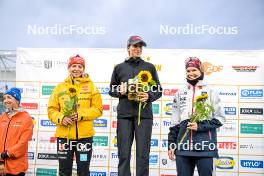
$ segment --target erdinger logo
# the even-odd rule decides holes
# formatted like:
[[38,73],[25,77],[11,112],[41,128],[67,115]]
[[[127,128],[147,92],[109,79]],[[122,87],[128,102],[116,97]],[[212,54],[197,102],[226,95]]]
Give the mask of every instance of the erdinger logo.
[[223,70],[223,66],[219,66],[213,65],[212,64],[208,62],[204,62],[203,65],[205,75],[209,75],[213,73],[214,72],[219,72]]
[[232,68],[238,72],[255,72],[259,66],[232,66]]
[[52,67],[52,61],[50,60],[44,60],[44,68],[49,69]]

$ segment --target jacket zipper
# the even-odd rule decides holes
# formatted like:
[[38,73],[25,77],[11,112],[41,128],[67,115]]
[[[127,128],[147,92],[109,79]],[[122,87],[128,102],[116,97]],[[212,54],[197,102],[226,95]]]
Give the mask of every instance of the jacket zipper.
[[8,124],[5,137],[4,144],[4,152],[6,148],[6,140],[9,129],[9,128],[12,118],[11,118],[8,123]]
[[[195,86],[193,86],[193,90],[192,103],[192,115],[191,113],[192,117],[194,112],[193,109],[194,100],[195,92]],[[192,148],[192,141],[193,135],[192,137],[193,133],[192,128],[190,131],[190,143],[189,141],[190,147],[190,151]]]
[[[77,121],[75,122],[76,126],[76,141],[78,141],[78,126]],[[72,78],[72,83],[74,86],[74,82]]]

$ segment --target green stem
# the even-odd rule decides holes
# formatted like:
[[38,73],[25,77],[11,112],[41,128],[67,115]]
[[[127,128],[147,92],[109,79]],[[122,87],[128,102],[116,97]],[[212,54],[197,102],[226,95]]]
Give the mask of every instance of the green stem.
[[71,126],[69,124],[68,126],[68,131],[67,142],[69,145],[70,135],[70,130]]
[[140,124],[140,120],[141,110],[142,102],[139,102],[139,106],[138,115],[138,127]]

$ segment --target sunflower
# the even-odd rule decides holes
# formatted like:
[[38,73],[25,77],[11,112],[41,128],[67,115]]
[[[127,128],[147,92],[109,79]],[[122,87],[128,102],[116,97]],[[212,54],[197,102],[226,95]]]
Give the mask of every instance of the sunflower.
[[68,85],[67,88],[67,94],[71,95],[69,96],[72,97],[77,96],[79,93],[79,88],[75,85]]
[[150,83],[152,80],[152,76],[150,72],[145,70],[141,71],[140,71],[138,75],[139,82],[145,85]]
[[203,93],[202,95],[196,97],[196,102],[204,101],[208,98],[208,94],[207,93]]

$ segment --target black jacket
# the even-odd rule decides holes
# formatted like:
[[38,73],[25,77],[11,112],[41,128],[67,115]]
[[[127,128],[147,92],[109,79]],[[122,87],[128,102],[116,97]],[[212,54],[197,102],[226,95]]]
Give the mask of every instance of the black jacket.
[[[150,63],[146,62],[140,58],[130,58],[128,59],[122,63],[118,64],[114,69],[111,80],[110,87],[109,95],[116,98],[119,98],[119,103],[117,107],[117,118],[133,118],[138,116],[138,102],[128,100],[127,95],[121,95],[117,90],[116,86],[120,85],[122,81],[123,82],[128,82],[128,79],[131,79],[135,77],[140,71],[145,70],[149,71],[152,75],[154,81],[156,82],[157,86],[155,86],[155,88],[153,92],[148,92],[149,94],[149,98],[147,102],[147,104],[144,109],[141,110],[141,118],[153,118],[152,107],[152,102],[158,99],[162,96],[162,91],[158,77],[157,72],[154,65]],[[160,87],[160,91],[158,91],[158,86]]]

